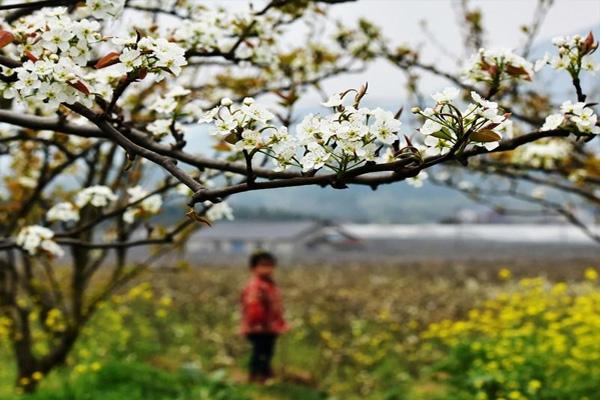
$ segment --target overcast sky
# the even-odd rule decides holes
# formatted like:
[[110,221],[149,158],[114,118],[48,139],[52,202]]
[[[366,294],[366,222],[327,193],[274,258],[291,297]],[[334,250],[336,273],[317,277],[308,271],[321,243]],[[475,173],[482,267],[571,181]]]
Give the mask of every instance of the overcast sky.
[[[394,44],[406,43],[414,46],[424,43],[423,56],[424,61],[446,68],[452,68],[453,64],[450,58],[433,45],[424,36],[420,21],[426,21],[428,29],[442,46],[449,52],[460,55],[461,45],[460,27],[455,9],[457,2],[448,0],[360,0],[331,7],[331,16],[347,21],[364,17],[374,22],[382,28],[386,37],[392,38]],[[471,2],[472,6],[481,9],[487,33],[485,38],[490,47],[501,47],[516,48],[523,43],[524,36],[520,31],[521,26],[531,22],[537,4],[537,0],[481,0]],[[546,41],[555,36],[577,33],[585,34],[592,27],[597,37],[600,37],[600,0],[556,0],[540,29],[539,40]],[[398,93],[402,91],[401,75],[391,66],[384,61],[373,64],[362,76],[330,80],[326,87],[331,93],[365,80],[369,81],[371,99],[375,98],[379,101],[390,101],[398,99]],[[422,87],[428,91],[437,90],[443,82],[435,80],[427,80]]]

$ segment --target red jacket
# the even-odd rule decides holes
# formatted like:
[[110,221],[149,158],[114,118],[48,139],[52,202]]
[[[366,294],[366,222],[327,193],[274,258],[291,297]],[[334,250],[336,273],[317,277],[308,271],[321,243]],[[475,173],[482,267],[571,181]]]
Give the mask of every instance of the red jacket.
[[283,316],[283,307],[280,292],[273,280],[252,276],[243,291],[241,299],[242,307],[241,333],[245,335],[251,333],[272,333],[279,334],[289,330]]

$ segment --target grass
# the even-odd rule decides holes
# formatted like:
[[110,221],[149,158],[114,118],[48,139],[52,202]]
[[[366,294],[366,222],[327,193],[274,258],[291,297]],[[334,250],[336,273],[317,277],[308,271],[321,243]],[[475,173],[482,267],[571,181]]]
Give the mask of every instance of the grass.
[[286,399],[293,400],[322,400],[327,398],[326,394],[313,388],[292,383],[277,383],[266,387],[228,382],[224,370],[207,374],[194,370],[182,370],[175,373],[152,367],[146,364],[111,361],[96,373],[87,373],[72,379],[65,379],[65,370],[54,375],[33,395],[8,395],[2,400],[172,400],[249,400],[253,399],[276,400]]

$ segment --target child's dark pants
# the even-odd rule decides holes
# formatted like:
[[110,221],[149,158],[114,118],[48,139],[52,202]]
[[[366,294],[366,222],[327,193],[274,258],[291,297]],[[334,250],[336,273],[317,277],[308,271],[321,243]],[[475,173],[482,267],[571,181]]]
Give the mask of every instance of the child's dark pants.
[[248,340],[252,343],[252,354],[249,363],[249,370],[251,378],[258,379],[262,378],[265,379],[271,377],[273,374],[271,367],[271,361],[273,357],[275,344],[277,337],[277,335],[273,333],[252,333],[247,335]]

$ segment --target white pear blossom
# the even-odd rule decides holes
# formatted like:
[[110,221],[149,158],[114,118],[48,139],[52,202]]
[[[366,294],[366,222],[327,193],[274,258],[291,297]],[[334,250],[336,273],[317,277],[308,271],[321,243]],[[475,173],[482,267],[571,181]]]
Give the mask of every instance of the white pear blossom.
[[249,118],[256,121],[260,122],[264,124],[273,119],[275,115],[269,111],[265,108],[253,102],[248,104],[244,104],[240,109],[241,112]]
[[178,184],[175,189],[175,192],[179,195],[185,196],[189,196],[193,194],[193,192],[187,185],[183,184]]
[[206,213],[206,217],[211,221],[216,221],[224,219],[230,220],[234,219],[233,211],[229,204],[223,201],[223,202],[213,204],[209,201],[204,202],[204,206],[209,207]]
[[400,129],[401,122],[397,120],[392,112],[386,111],[379,108],[373,110],[372,114],[375,119],[375,121],[371,127],[371,131],[382,143],[391,144],[398,139],[398,133]]
[[142,64],[141,52],[139,50],[130,48],[125,48],[119,57],[119,61],[124,65],[126,71],[131,71],[141,66]]
[[542,131],[545,131],[557,129],[563,122],[565,117],[561,114],[552,114],[547,117],[546,118],[544,123],[541,128]]
[[591,108],[586,107],[578,111],[573,113],[575,114],[569,119],[576,124],[578,131],[583,133],[600,134],[600,127],[596,125],[598,120],[597,116]]
[[514,153],[514,158],[516,162],[535,167],[553,168],[559,163],[567,158],[572,152],[572,145],[570,142],[557,138],[553,138],[538,142],[529,143],[518,148]]
[[565,114],[573,114],[577,115],[582,113],[585,106],[585,103],[581,102],[572,103],[571,101],[566,101],[562,103],[561,107],[561,111]]
[[16,238],[16,244],[32,255],[38,255],[40,252],[53,257],[62,257],[65,253],[56,242],[52,240],[54,237],[54,232],[51,230],[42,226],[36,225],[31,225],[25,227],[20,230]]
[[[435,149],[439,154],[443,154],[456,145],[455,150],[459,150],[469,144],[484,147],[489,151],[497,148],[504,134],[508,136],[512,135],[512,122],[508,118],[508,114],[501,114],[497,103],[486,100],[475,92],[471,92],[471,97],[475,102],[468,105],[464,111],[460,111],[457,105],[452,103],[457,91],[447,90],[432,96],[436,102],[435,107],[422,110],[417,108],[412,111],[426,118],[419,130],[421,134],[425,136],[424,143],[429,149]],[[426,155],[431,155],[431,150],[425,150]]]
[[254,152],[258,150],[270,157],[277,171],[292,167],[298,167],[306,171],[323,168],[328,160],[332,161],[327,167],[334,169],[357,165],[365,161],[380,162],[379,154],[382,149],[393,144],[399,139],[400,123],[391,112],[380,109],[356,108],[348,106],[326,115],[309,114],[297,125],[294,131],[290,132],[284,127],[274,125],[271,121],[274,115],[251,98],[246,98],[240,105],[227,101],[203,114],[201,118],[202,123],[212,122],[216,129],[212,134],[224,138],[232,145],[230,150]]
[[475,91],[471,91],[470,96],[471,94],[471,98],[475,101],[475,103],[481,106],[485,109],[494,109],[494,110],[498,108],[498,104],[496,103],[485,99]]
[[588,134],[600,134],[600,127],[597,126],[598,118],[593,109],[582,102],[571,103],[571,101],[565,101],[561,106],[561,113],[551,114],[546,118],[541,130],[544,131],[555,129],[566,123],[570,123],[576,128],[578,132]]
[[302,157],[301,164],[303,168],[303,171],[308,171],[314,169],[318,169],[324,166],[324,165],[330,157],[330,153],[327,152],[323,147],[318,144],[313,142],[307,146],[308,152]]
[[307,144],[312,141],[323,136],[328,127],[326,122],[319,116],[312,114],[308,114],[298,125],[296,129],[297,134],[298,138],[302,144]]
[[435,93],[431,96],[437,103],[450,102],[456,99],[458,96],[460,92],[458,88],[452,87],[448,87],[441,91],[442,92],[437,92]]
[[62,202],[55,205],[47,211],[46,217],[49,222],[62,221],[60,222],[79,221],[79,213],[76,207],[72,203],[68,202]]
[[111,203],[117,200],[117,197],[109,187],[101,185],[97,185],[95,186],[91,186],[82,190],[77,194],[75,199],[75,203],[77,207],[82,208],[89,204],[90,205],[99,208],[108,206]]
[[595,71],[596,72],[600,70],[600,63],[595,62],[590,56],[586,56],[582,58],[581,65],[582,69],[587,71],[591,73],[591,75],[595,75]]
[[125,4],[125,0],[86,0],[85,3],[86,7],[93,16],[100,19],[106,19],[115,18],[119,16],[122,12]]
[[502,84],[503,81],[510,80],[524,80],[528,81],[532,80],[534,73],[533,65],[528,61],[508,49],[493,48],[491,49],[481,49],[467,61],[464,71],[464,76],[466,81],[471,83],[484,82],[488,84]]
[[430,119],[427,119],[424,123],[422,127],[419,129],[420,133],[427,136],[440,131],[443,127],[439,122],[434,121]]
[[552,56],[546,52],[540,60],[536,61],[535,68],[540,69],[549,64],[554,70],[566,70],[574,78],[578,77],[581,70],[587,71],[593,74],[600,69],[600,65],[591,58],[591,54],[597,49],[598,43],[591,32],[585,38],[580,35],[577,35],[553,38],[552,43],[557,48],[558,54]]
[[74,33],[65,29],[58,28],[46,31],[42,35],[42,45],[44,48],[52,53],[56,53],[59,49],[62,51],[67,51],[70,46],[70,40],[74,37]]
[[203,111],[198,120],[199,125],[200,124],[206,124],[214,122],[215,118],[216,118],[219,111],[219,107],[218,106],[204,112]]
[[187,62],[184,49],[175,43],[169,42],[163,38],[159,38],[148,44],[148,48],[154,51],[153,56],[157,58],[156,66],[166,68],[176,76],[180,74],[182,67],[187,64]]
[[420,171],[418,175],[414,177],[405,179],[407,180],[405,181],[411,186],[418,188],[422,187],[424,183],[427,179],[429,175],[426,171]]
[[37,89],[41,86],[41,82],[39,79],[37,74],[31,71],[24,69],[20,69],[17,74],[18,80],[14,85],[14,88],[18,90],[23,96],[27,96],[33,93]]
[[236,148],[245,150],[250,151],[262,145],[262,135],[260,131],[255,130],[245,129],[241,135],[241,140],[236,143]]
[[234,115],[230,114],[226,114],[221,116],[216,120],[215,125],[217,129],[216,131],[212,131],[211,134],[215,135],[226,136],[230,135],[233,130],[240,126],[240,122]]
[[134,222],[135,218],[143,214],[150,215],[156,214],[159,212],[162,205],[162,199],[160,195],[156,194],[149,196],[149,193],[140,186],[135,186],[127,190],[130,203],[136,203],[136,204],[128,208],[123,215],[123,220],[130,224]]
[[155,139],[159,139],[169,134],[172,122],[170,119],[158,119],[147,125],[147,130],[152,133],[152,134]]

